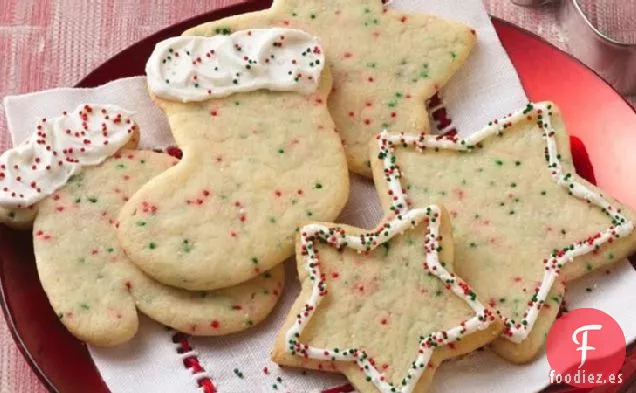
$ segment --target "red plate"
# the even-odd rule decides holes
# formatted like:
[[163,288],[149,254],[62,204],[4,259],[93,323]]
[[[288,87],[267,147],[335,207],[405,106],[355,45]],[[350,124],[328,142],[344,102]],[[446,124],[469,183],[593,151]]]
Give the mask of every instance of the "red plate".
[[[589,173],[589,162],[593,167],[597,182],[607,192],[636,210],[636,155],[632,153],[636,142],[636,113],[616,92],[593,72],[574,59],[533,35],[495,18],[494,24],[503,43],[517,69],[528,94],[533,101],[551,100],[557,103],[564,115],[570,133],[580,139],[583,145],[574,143],[579,171]],[[68,393],[108,393],[85,347],[67,332],[50,307],[38,280],[33,256],[30,232],[14,232],[0,225],[0,294],[7,322],[20,349],[41,380],[50,390]],[[244,3],[211,12],[173,26],[145,39],[122,52],[98,68],[81,81],[78,86],[87,87],[99,85],[118,78],[143,74],[145,64],[156,43],[171,36],[179,35],[183,30],[204,22],[269,7],[271,0],[252,0]],[[623,371],[626,380],[633,379],[636,374],[636,353],[633,349]],[[628,383],[621,387],[599,388],[594,393],[608,393],[628,389]],[[552,387],[551,391],[566,392],[566,388]],[[586,166],[584,145],[590,158]]]

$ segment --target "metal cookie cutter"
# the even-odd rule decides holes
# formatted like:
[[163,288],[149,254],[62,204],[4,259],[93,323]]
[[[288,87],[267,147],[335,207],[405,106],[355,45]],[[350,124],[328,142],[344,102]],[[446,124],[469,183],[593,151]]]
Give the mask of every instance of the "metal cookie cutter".
[[[560,3],[559,12],[559,17],[562,27],[568,38],[569,48],[572,53],[588,66],[597,71],[622,94],[629,95],[636,95],[636,43],[624,43],[609,37],[592,24],[577,0],[510,0],[515,4],[523,6],[541,6],[553,3]],[[613,3],[619,5],[622,0]]]
[[577,0],[564,0],[560,10],[560,20],[563,28],[567,35],[570,49],[574,55],[591,68],[600,72],[602,76],[620,92],[626,95],[636,95],[636,42],[632,43],[620,42],[604,34],[592,24]]

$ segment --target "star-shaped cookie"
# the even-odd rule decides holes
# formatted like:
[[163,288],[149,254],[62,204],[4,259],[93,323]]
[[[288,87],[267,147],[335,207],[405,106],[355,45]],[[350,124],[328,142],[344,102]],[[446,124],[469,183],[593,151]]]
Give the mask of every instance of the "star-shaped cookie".
[[437,136],[382,133],[372,145],[373,168],[376,179],[382,177],[386,180],[377,184],[384,207],[398,210],[405,206],[420,207],[435,203],[444,204],[452,217],[455,237],[456,272],[467,281],[488,304],[499,311],[507,324],[504,335],[492,345],[502,357],[517,362],[528,361],[538,352],[555,317],[562,299],[564,282],[580,277],[588,272],[624,259],[636,249],[633,221],[634,214],[575,173],[567,136],[559,110],[552,103],[528,104],[526,108],[505,118],[493,121],[484,129],[464,139],[453,136]]
[[240,29],[281,26],[301,29],[317,36],[325,48],[327,60],[333,71],[334,87],[328,101],[329,109],[345,145],[350,170],[367,176],[371,175],[368,159],[368,142],[381,129],[429,131],[429,125],[424,102],[435,94],[463,64],[476,40],[475,31],[459,23],[432,16],[400,13],[383,6],[381,0],[275,0],[271,9],[232,17],[204,24],[187,31],[184,35],[203,35],[223,34]]
[[344,373],[360,393],[375,392],[426,392],[436,368],[445,359],[469,352],[489,342],[501,333],[502,326],[492,311],[484,307],[470,287],[452,272],[452,237],[448,215],[436,206],[391,215],[372,232],[337,224],[310,224],[301,228],[297,248],[297,258],[302,290],[277,338],[273,358],[278,364],[332,370]]

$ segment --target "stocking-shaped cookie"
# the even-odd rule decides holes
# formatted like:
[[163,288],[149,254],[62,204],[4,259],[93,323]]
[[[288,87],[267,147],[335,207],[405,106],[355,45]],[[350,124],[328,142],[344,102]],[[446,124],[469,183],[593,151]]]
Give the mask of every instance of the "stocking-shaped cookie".
[[460,278],[453,274],[453,252],[451,226],[447,214],[435,206],[393,214],[372,232],[335,224],[311,224],[301,228],[297,248],[298,267],[302,290],[277,338],[272,359],[282,365],[324,369],[344,373],[359,393],[384,392],[426,392],[435,371],[443,360],[472,351],[496,338],[504,328],[499,320],[477,300],[477,294]]
[[[230,286],[246,281],[272,268],[293,254],[293,239],[297,228],[312,219],[334,219],[345,204],[348,193],[348,176],[343,148],[326,106],[331,80],[328,70],[323,71],[324,59],[320,45],[310,36],[295,29],[245,30],[228,36],[204,37],[176,37],[159,44],[149,60],[147,69],[151,91],[158,95],[157,102],[166,112],[177,144],[183,151],[183,160],[140,189],[123,208],[120,217],[119,238],[128,255],[142,270],[163,283],[192,290],[207,290]],[[183,238],[190,241],[191,251],[183,254]]]
[[536,354],[556,316],[563,294],[562,281],[569,281],[596,269],[622,260],[636,249],[636,236],[633,231],[633,213],[576,174],[573,166],[568,137],[558,109],[550,103],[534,104],[508,117],[491,122],[486,128],[464,139],[453,136],[430,136],[414,134],[382,134],[372,144],[373,169],[376,177],[386,179],[377,185],[385,207],[399,210],[402,206],[421,207],[433,203],[444,203],[453,218],[456,257],[455,270],[494,308],[498,310],[506,322],[504,336],[492,345],[500,355],[515,362],[529,361]]
[[[130,262],[116,240],[117,214],[129,197],[148,181],[176,164],[176,160],[168,155],[144,151],[124,150],[99,166],[84,169],[72,177],[68,184],[40,203],[33,230],[35,255],[39,276],[51,304],[63,324],[78,338],[96,345],[115,345],[132,338],[136,332],[138,323],[137,309],[154,319],[177,330],[196,335],[219,335],[247,329],[265,318],[277,302],[283,286],[284,273],[281,265],[241,285],[211,292],[188,292],[163,285],[149,278]],[[199,246],[187,236],[180,239],[180,254],[189,254]],[[140,220],[135,225],[144,226],[144,222]]]
[[201,35],[224,34],[241,29],[274,26],[298,28],[317,36],[325,48],[327,60],[332,69],[334,77],[334,90],[328,100],[329,110],[344,141],[350,170],[367,176],[371,174],[368,159],[368,143],[381,129],[429,131],[425,101],[433,96],[462,65],[476,41],[475,32],[466,26],[430,15],[406,14],[386,8],[380,0],[275,0],[271,9],[227,18],[204,24],[187,31],[185,35]]

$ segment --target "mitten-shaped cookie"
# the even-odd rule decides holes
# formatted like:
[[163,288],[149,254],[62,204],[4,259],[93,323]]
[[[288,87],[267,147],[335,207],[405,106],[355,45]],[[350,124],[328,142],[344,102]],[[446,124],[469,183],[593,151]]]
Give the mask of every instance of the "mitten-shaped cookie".
[[[281,265],[241,285],[211,292],[188,292],[163,285],[148,277],[129,261],[118,242],[116,232],[118,212],[133,193],[156,176],[175,165],[177,161],[168,155],[144,151],[124,150],[100,165],[84,169],[74,175],[65,186],[40,203],[33,230],[35,255],[40,280],[52,306],[63,324],[78,338],[95,345],[115,345],[132,338],[137,330],[138,322],[137,309],[154,319],[177,330],[196,335],[220,335],[247,329],[265,318],[277,302],[283,286],[284,274]],[[193,252],[198,245],[185,236],[180,241],[179,255]],[[144,222],[140,220],[135,225],[143,226]]]

